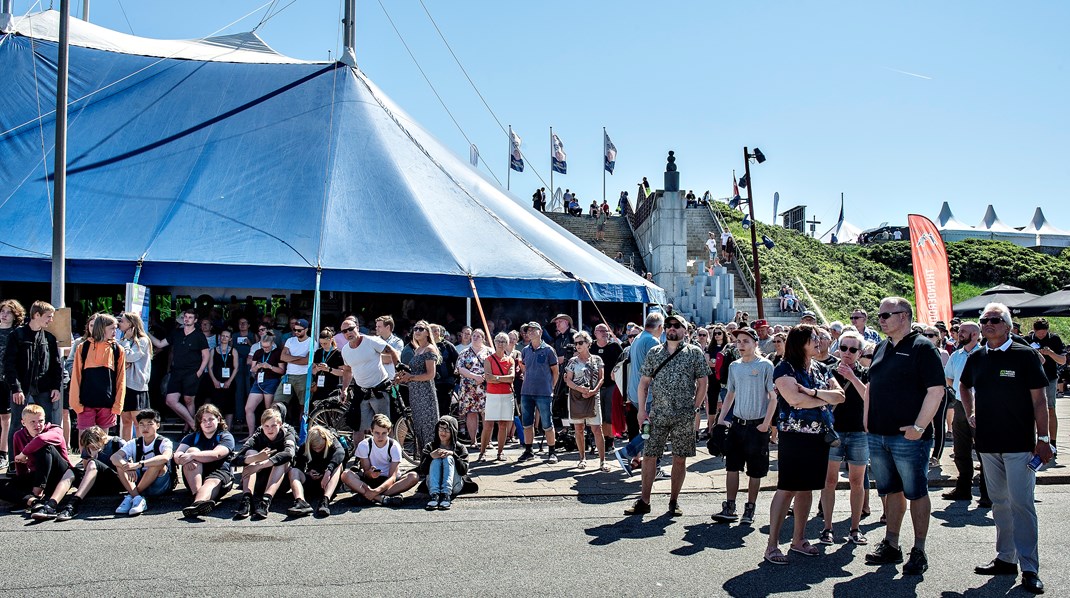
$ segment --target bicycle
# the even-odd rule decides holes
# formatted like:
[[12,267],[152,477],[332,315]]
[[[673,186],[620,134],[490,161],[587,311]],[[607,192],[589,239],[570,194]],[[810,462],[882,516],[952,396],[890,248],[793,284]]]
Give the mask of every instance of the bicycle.
[[[328,398],[320,401],[313,409],[309,417],[309,425],[323,425],[352,441],[354,431],[350,424],[350,409],[359,409],[359,404],[354,404],[355,387],[351,386],[344,391],[339,389],[331,393]],[[413,465],[420,463],[423,442],[418,436],[413,422],[411,409],[403,403],[397,393],[390,389],[392,409],[400,414],[395,421],[390,436],[398,442],[402,450],[402,457]]]
[[338,389],[334,391],[326,398],[317,403],[309,415],[309,426],[320,425],[332,430],[339,436],[344,436],[352,442],[353,430],[349,424],[347,416],[352,402],[353,391],[351,387],[347,389]]

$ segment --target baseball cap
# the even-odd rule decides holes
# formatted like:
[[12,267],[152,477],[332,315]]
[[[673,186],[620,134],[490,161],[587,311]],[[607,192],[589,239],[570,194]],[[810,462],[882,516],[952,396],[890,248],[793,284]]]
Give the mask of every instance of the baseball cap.
[[759,337],[757,333],[754,329],[747,327],[743,327],[730,332],[734,337],[742,334],[748,336],[754,340],[757,341]]
[[298,319],[296,322],[297,326],[306,329],[309,327],[309,322],[305,319]]
[[675,320],[678,322],[686,329],[688,325],[688,323],[685,317],[679,314],[675,314],[666,317],[665,320],[666,325],[670,320]]
[[752,325],[755,330],[763,327],[767,327],[769,325],[767,320],[763,319],[758,319],[753,322]]
[[810,310],[805,310],[801,315],[801,319],[809,317],[810,318],[812,318],[816,320],[816,316],[815,312]]

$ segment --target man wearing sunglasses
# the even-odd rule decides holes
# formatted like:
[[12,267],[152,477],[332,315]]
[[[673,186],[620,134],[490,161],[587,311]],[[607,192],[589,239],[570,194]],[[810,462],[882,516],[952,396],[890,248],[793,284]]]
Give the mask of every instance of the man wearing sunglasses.
[[868,314],[863,308],[855,308],[850,317],[850,323],[863,337],[866,342],[877,344],[880,340],[879,335],[877,331],[867,326],[867,320]]
[[373,420],[376,415],[390,416],[391,395],[388,391],[390,379],[384,364],[384,357],[389,357],[390,362],[395,365],[400,362],[400,353],[376,335],[365,335],[360,333],[358,327],[353,321],[347,320],[340,329],[348,341],[339,348],[346,366],[342,367],[344,380],[350,380],[358,387],[357,398],[359,405],[351,405],[352,415],[347,414],[347,418],[358,420],[354,429],[354,442],[360,444],[366,433],[371,431]]
[[[973,321],[960,324],[957,338],[960,348],[952,353],[945,367],[945,374],[947,386],[955,391],[952,428],[954,460],[958,475],[954,489],[942,495],[945,500],[972,500],[973,458],[973,450],[974,434],[972,426],[968,422],[958,390],[963,369],[969,356],[981,348],[980,339],[980,327]],[[991,507],[982,463],[979,506]]]
[[1035,471],[1031,461],[1036,455],[1042,463],[1047,463],[1053,456],[1048,435],[1047,378],[1035,349],[1015,341],[1010,337],[1011,317],[1009,309],[1003,304],[993,303],[986,306],[979,322],[987,343],[985,348],[970,355],[963,370],[959,387],[963,408],[976,433],[976,445],[987,474],[988,489],[993,503],[993,517],[996,529],[996,558],[987,565],[976,567],[975,572],[981,575],[1016,575],[1021,564],[1023,589],[1036,594],[1043,593],[1044,586],[1039,577],[1038,522],[1034,501]]
[[870,371],[870,381],[865,398],[864,420],[868,436],[872,472],[880,495],[886,497],[886,535],[874,552],[866,555],[866,563],[876,565],[902,562],[903,556],[899,543],[900,531],[909,500],[915,541],[902,573],[909,575],[921,575],[928,567],[925,546],[931,510],[927,479],[933,434],[932,423],[944,398],[945,382],[941,359],[934,345],[911,328],[912,310],[910,303],[902,297],[888,297],[881,302],[879,312],[880,327],[887,338],[876,347]]
[[1048,411],[1049,433],[1053,450],[1058,455],[1055,446],[1058,428],[1058,422],[1055,409],[1058,383],[1058,367],[1066,364],[1065,346],[1060,337],[1049,332],[1049,322],[1044,318],[1039,318],[1033,324],[1033,332],[1026,338],[1027,342],[1043,356],[1043,368],[1048,381],[1046,392]]
[[287,423],[296,426],[300,423],[302,415],[305,390],[307,383],[307,373],[309,356],[313,346],[313,342],[308,333],[308,321],[304,319],[295,319],[291,327],[295,334],[286,340],[281,356],[280,361],[286,364],[286,374],[282,381],[277,388],[273,399],[275,403],[282,403],[287,405],[286,414]]

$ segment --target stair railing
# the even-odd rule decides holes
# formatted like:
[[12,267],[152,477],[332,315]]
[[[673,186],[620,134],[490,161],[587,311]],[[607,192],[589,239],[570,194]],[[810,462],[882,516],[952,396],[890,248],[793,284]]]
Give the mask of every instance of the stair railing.
[[[736,258],[733,262],[742,282],[750,297],[755,297],[754,286],[754,279],[753,274],[749,265],[743,258],[739,243],[737,241],[737,254]],[[713,218],[716,225],[721,233],[729,229],[727,224],[717,211],[713,209],[712,204],[708,204],[707,208]]]

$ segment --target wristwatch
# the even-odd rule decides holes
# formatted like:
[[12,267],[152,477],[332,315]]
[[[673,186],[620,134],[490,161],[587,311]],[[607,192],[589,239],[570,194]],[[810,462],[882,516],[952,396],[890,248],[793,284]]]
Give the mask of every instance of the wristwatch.
[[1049,443],[1050,445],[1050,438],[1049,434],[1044,436],[1038,436],[1037,440],[1041,442]]
[[925,429],[926,428],[916,425],[918,424],[913,424],[912,427],[917,433],[922,434],[924,433]]

